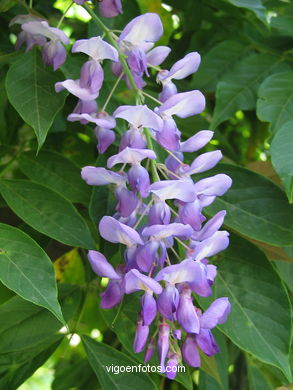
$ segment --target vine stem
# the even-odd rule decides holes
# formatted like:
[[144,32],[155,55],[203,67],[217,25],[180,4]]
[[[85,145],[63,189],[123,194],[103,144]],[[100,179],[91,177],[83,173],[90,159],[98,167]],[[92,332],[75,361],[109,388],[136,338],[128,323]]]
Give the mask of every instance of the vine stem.
[[112,34],[111,30],[109,30],[107,26],[103,23],[95,13],[89,6],[86,2],[83,6],[90,15],[95,23],[102,29],[107,37],[111,43],[117,50],[119,54],[119,59],[123,68],[125,73],[129,80],[129,82],[134,92],[140,99],[141,101],[141,93],[139,89],[137,87],[135,83],[130,70],[128,66],[126,61],[125,56],[122,52],[119,46],[113,37]]
[[[90,15],[99,28],[103,31],[110,42],[116,49],[119,55],[119,59],[123,68],[123,70],[128,79],[132,89],[136,97],[136,102],[140,105],[143,101],[143,94],[137,87],[131,72],[126,61],[126,58],[116,41],[113,37],[111,30],[106,26],[89,6],[86,2],[83,6]],[[156,161],[152,159],[150,163],[151,165],[152,174],[154,182],[160,180],[156,167]],[[145,128],[145,134],[147,142],[148,148],[154,150],[152,142],[151,134],[149,129]]]
[[59,28],[63,21],[67,13],[73,4],[73,1],[71,1],[71,2],[65,10],[56,27],[57,28]]

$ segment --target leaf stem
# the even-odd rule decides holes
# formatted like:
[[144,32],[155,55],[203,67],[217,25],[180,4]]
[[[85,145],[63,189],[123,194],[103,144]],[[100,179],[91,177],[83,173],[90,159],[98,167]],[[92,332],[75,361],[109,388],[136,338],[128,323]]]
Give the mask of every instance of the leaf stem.
[[163,103],[161,102],[157,99],[151,95],[143,91],[142,90],[142,94],[155,102],[160,105]]
[[117,79],[112,88],[103,106],[101,111],[105,111],[108,104],[119,83],[122,78],[124,74],[124,72],[122,72]]

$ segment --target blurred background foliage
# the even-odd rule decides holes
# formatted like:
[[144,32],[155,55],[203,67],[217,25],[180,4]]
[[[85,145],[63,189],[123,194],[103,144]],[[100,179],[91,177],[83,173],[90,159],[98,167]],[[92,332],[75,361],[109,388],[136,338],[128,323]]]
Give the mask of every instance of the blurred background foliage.
[[[177,84],[180,90],[201,89],[207,100],[206,110],[200,116],[177,121],[185,138],[202,129],[213,129],[216,135],[206,150],[221,149],[224,155],[223,163],[218,169],[233,177],[233,186],[229,192],[207,209],[208,216],[223,208],[228,210],[225,228],[232,233],[230,249],[213,260],[220,268],[214,296],[229,296],[233,307],[231,318],[215,335],[222,351],[215,358],[203,358],[202,369],[177,376],[177,381],[171,382],[158,375],[151,374],[151,382],[145,379],[144,389],[255,390],[292,390],[289,353],[291,326],[292,270],[292,210],[289,204],[293,198],[293,3],[284,0],[123,0],[124,14],[113,19],[102,19],[110,29],[121,30],[133,17],[145,12],[157,12],[163,21],[165,33],[160,42],[173,50],[163,65],[166,69],[190,51],[198,51],[203,59],[197,74]],[[38,145],[34,130],[26,121],[29,112],[23,113],[15,102],[16,88],[27,97],[20,84],[14,88],[11,81],[31,76],[32,69],[28,66],[24,74],[20,65],[30,61],[30,54],[13,50],[18,30],[7,26],[13,17],[28,12],[28,6],[23,0],[0,0],[0,7],[0,176],[13,182],[0,181],[0,222],[19,228],[41,246],[53,262],[58,283],[59,299],[67,324],[67,329],[49,311],[22,298],[6,287],[0,273],[0,336],[0,390],[97,390],[106,387],[99,372],[90,368],[94,357],[88,352],[94,350],[102,362],[108,361],[103,344],[91,344],[91,340],[105,343],[125,353],[125,360],[141,362],[144,357],[131,353],[137,297],[126,299],[121,312],[99,310],[98,295],[108,280],[97,281],[88,267],[85,249],[93,236],[113,264],[121,257],[118,247],[113,248],[97,237],[96,223],[106,211],[113,210],[113,202],[106,189],[93,190],[81,181],[79,171],[82,166],[103,163],[108,156],[98,156],[93,128],[65,121],[75,104],[73,96],[53,96],[56,107],[44,136],[46,140],[40,152],[36,155]],[[45,208],[35,191],[47,202],[61,194],[67,202],[59,207],[72,207],[67,221],[59,221],[68,232],[76,221],[88,229],[80,243],[54,231],[28,209],[24,211],[17,199],[21,191],[15,183],[26,179],[27,200]],[[102,34],[82,7],[72,5],[61,25],[71,41]],[[43,15],[52,26],[56,26],[71,0],[34,1],[34,13]],[[51,84],[66,77],[77,78],[84,58],[77,54],[69,57],[59,72],[47,68],[43,78]],[[108,108],[110,113],[120,104],[132,104],[133,98],[125,83],[121,83]],[[106,81],[98,100],[104,103],[116,79],[106,65]],[[160,90],[152,76],[145,91],[155,96]],[[105,390],[128,386],[112,382]],[[119,123],[118,132],[123,133],[125,124]],[[200,306],[207,307],[207,300],[200,299]]]

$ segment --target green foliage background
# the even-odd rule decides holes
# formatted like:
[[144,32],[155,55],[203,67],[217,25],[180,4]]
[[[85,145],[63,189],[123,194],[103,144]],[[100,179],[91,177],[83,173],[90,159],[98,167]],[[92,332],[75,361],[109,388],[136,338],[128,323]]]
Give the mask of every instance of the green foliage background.
[[[21,0],[1,0],[0,5],[0,208],[0,390],[51,390],[146,389],[253,390],[292,389],[290,363],[293,232],[292,228],[293,170],[293,3],[284,0],[127,0],[123,2],[124,14],[116,18],[103,21],[112,29],[120,29],[135,16],[145,12],[157,12],[163,20],[165,33],[160,42],[173,49],[163,66],[167,68],[190,51],[198,51],[202,57],[200,69],[194,76],[177,84],[180,90],[200,89],[206,95],[207,107],[203,114],[191,119],[178,120],[178,126],[186,138],[203,129],[213,129],[216,135],[206,150],[222,149],[224,156],[223,162],[213,173],[224,172],[233,178],[233,187],[206,210],[208,216],[222,209],[227,209],[225,228],[231,232],[231,246],[223,253],[213,259],[219,270],[213,296],[198,302],[205,309],[211,300],[219,296],[228,296],[232,304],[232,313],[227,323],[220,326],[215,335],[222,351],[214,358],[203,358],[202,369],[178,375],[173,383],[156,374],[129,374],[108,376],[102,364],[140,364],[144,356],[133,354],[132,347],[138,296],[127,297],[120,312],[116,310],[104,311],[100,309],[98,293],[103,290],[103,283],[95,278],[87,263],[86,249],[100,248],[114,264],[121,256],[118,246],[111,246],[98,237],[96,225],[101,216],[113,210],[113,200],[106,188],[92,189],[80,179],[80,168],[86,165],[102,164],[108,156],[97,156],[93,128],[65,121],[75,104],[74,97],[54,93],[54,83],[68,77],[77,78],[83,59],[81,55],[70,56],[57,73],[42,64],[39,50],[14,52],[17,29],[8,29],[9,21],[16,15],[26,13],[28,6]],[[71,41],[102,34],[82,7],[73,6],[61,26],[70,37]],[[56,26],[70,1],[35,1],[34,10],[48,19],[50,25]],[[133,103],[133,98],[125,84],[121,83],[109,106],[110,113],[117,105]],[[99,106],[104,103],[115,81],[110,69],[106,68],[106,80],[99,98]],[[160,90],[152,77],[145,92],[153,95]]]

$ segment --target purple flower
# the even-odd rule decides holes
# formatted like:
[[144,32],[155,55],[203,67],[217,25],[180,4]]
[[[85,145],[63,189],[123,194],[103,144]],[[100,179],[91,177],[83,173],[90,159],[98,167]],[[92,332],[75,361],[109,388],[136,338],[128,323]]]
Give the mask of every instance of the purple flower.
[[101,65],[97,62],[93,60],[88,61],[82,66],[80,74],[80,79],[76,80],[68,79],[62,82],[56,82],[55,87],[56,92],[59,92],[65,89],[72,94],[82,100],[86,101],[90,101],[94,100],[98,97],[100,89],[103,83],[104,78],[104,74]]
[[154,225],[158,224],[162,225],[163,224],[168,224],[170,223],[171,215],[170,207],[167,205],[165,201],[157,200],[156,200],[152,207],[151,207],[149,211],[148,216],[149,225]]
[[152,358],[155,348],[155,341],[154,337],[151,337],[151,338],[147,346],[145,355],[144,362],[146,363]]
[[[46,37],[40,34],[30,33],[29,33],[25,31],[21,31],[18,35],[16,43],[16,49],[18,49],[23,45],[21,44],[26,43],[26,52],[32,49],[32,47],[36,45],[39,46],[44,46],[47,41]],[[31,15],[18,15],[12,19],[9,24],[9,27],[16,24],[22,25],[29,22],[35,22],[35,21],[39,22],[44,21],[44,20],[38,17]]]
[[201,260],[207,257],[210,257],[227,248],[229,244],[229,233],[226,231],[216,231],[213,235],[197,244],[193,244],[195,245],[195,247],[190,254],[195,260]]
[[78,102],[74,109],[72,113],[68,115],[67,120],[70,121],[80,121],[81,124],[86,124],[92,121],[93,120],[88,120],[88,117],[83,116],[89,114],[90,119],[94,116],[97,111],[98,108],[97,103],[95,100],[90,101],[86,101],[78,100]]
[[130,293],[141,290],[147,291],[151,291],[157,294],[159,294],[162,292],[162,288],[160,284],[155,280],[150,277],[145,275],[141,273],[137,270],[135,269],[131,269],[125,276],[124,281],[124,285],[125,293],[129,294]]
[[161,82],[163,86],[163,90],[159,96],[160,101],[165,102],[169,98],[177,93],[177,89],[175,85],[172,81],[172,79],[180,80],[185,78],[191,74],[196,72],[199,66],[201,60],[200,56],[197,52],[193,52],[188,54],[182,59],[178,61],[171,67],[170,71],[163,70],[159,72],[157,77],[157,81]]
[[156,240],[160,241],[173,236],[184,237],[188,237],[192,235],[193,231],[193,230],[190,225],[186,225],[179,223],[170,223],[172,224],[164,225],[152,225],[144,228],[142,232],[142,236],[149,237],[151,237]]
[[72,48],[72,53],[81,52],[88,55],[91,59],[97,61],[95,62],[101,61],[105,59],[109,59],[115,62],[119,61],[118,60],[118,53],[116,49],[112,46],[106,42],[99,36],[94,37],[87,39],[77,40],[74,44]]
[[111,168],[117,164],[123,163],[134,165],[140,164],[140,162],[146,158],[152,159],[156,159],[156,155],[154,151],[149,149],[136,149],[127,147],[117,154],[109,158],[107,162],[107,168]]
[[128,226],[118,221],[114,218],[109,216],[104,216],[101,220],[99,224],[99,231],[101,236],[106,240],[113,243],[120,243],[125,245],[131,247],[138,244],[143,245],[143,241],[141,239],[139,235],[135,230]]
[[158,345],[157,343],[158,351],[159,362],[163,372],[165,372],[165,362],[169,349],[169,344],[170,326],[166,323],[161,323],[159,326]]
[[193,367],[200,367],[200,359],[197,347],[198,346],[206,355],[211,356],[219,352],[218,346],[210,330],[219,324],[223,323],[227,320],[231,307],[227,297],[219,298],[214,301],[206,311],[206,312],[200,315],[200,330],[198,334],[191,334],[187,335],[182,347],[182,354],[184,359],[187,363]]
[[174,285],[167,283],[166,287],[165,288],[159,296],[158,295],[157,302],[158,310],[163,316],[171,321],[173,321],[173,313],[175,313],[177,309],[179,301],[179,293],[177,289]]
[[167,378],[172,380],[176,377],[177,371],[177,367],[179,360],[178,354],[176,353],[172,353],[174,354],[168,354],[169,360],[167,361],[166,370],[166,374]]
[[138,191],[140,194],[142,198],[146,198],[149,194],[150,178],[148,172],[145,168],[140,165],[133,165],[129,170],[127,175],[128,177],[129,184],[132,190],[134,191]]
[[152,291],[148,290],[147,290],[143,296],[141,298],[141,304],[142,312],[141,310],[144,325],[150,325],[153,321],[154,320],[157,313],[157,305],[155,299],[154,299]]
[[194,335],[187,335],[183,343],[182,348],[182,356],[186,363],[192,367],[199,367],[200,365],[200,358],[199,351],[198,351]]
[[126,106],[121,106],[112,114],[116,118],[121,118],[126,120],[130,124],[132,128],[149,127],[157,130],[161,129],[163,124],[162,119],[145,105],[130,106],[124,105]]
[[136,331],[133,348],[134,352],[137,353],[142,352],[143,348],[144,349],[148,336],[149,332],[149,328],[147,325],[143,325],[143,322],[141,317],[139,317],[139,319],[137,323]]
[[146,56],[147,58],[147,63],[154,66],[159,66],[166,58],[169,54],[170,54],[171,50],[169,47],[165,46],[157,46],[148,52]]
[[121,300],[124,294],[124,292],[122,286],[122,280],[110,280],[104,292],[100,294],[101,298],[101,302],[100,304],[101,308],[106,309],[110,309],[117,305]]
[[159,242],[152,240],[146,242],[143,246],[139,246],[136,252],[136,262],[140,270],[144,272],[150,272],[151,269],[153,265],[158,263],[158,257],[157,252],[159,248],[160,247]]
[[194,306],[191,294],[191,290],[187,285],[182,288],[180,294],[178,306],[176,312],[177,321],[181,325],[182,329],[188,333],[199,333],[200,328],[200,324],[198,316]]
[[212,132],[214,131],[206,130],[202,130],[197,133],[185,141],[180,143],[180,150],[183,152],[194,152],[200,149],[206,145],[212,138],[214,133]]
[[224,210],[220,211],[213,217],[207,222],[205,224],[203,228],[199,231],[194,232],[192,236],[192,239],[196,241],[202,241],[208,238],[218,231],[222,225],[223,224],[226,213],[226,212],[227,211]]
[[153,43],[160,39],[163,33],[163,26],[161,21],[158,15],[154,13],[146,13],[135,18],[130,22],[126,25],[119,37],[119,42],[122,48],[129,47],[141,47],[144,49],[149,49],[152,47]]
[[55,72],[65,61],[66,59],[66,50],[59,40],[55,41],[50,41],[44,44],[42,55],[43,62],[47,65],[52,65]]
[[159,181],[154,183],[150,185],[149,190],[154,194],[161,200],[164,201],[168,199],[176,199],[180,200],[184,202],[193,202],[196,198],[196,193],[193,182],[189,180],[165,180],[163,181]]
[[201,328],[207,329],[211,329],[217,326],[217,325],[225,323],[229,314],[231,310],[231,305],[227,297],[223,297],[215,300],[209,307],[202,315],[200,319]]
[[116,209],[122,217],[129,217],[137,207],[139,202],[137,196],[136,198],[136,194],[130,191],[125,187],[120,186],[115,189],[115,195],[118,201],[118,203]]
[[209,196],[221,196],[231,187],[232,183],[232,181],[230,177],[224,174],[217,174],[217,175],[207,178],[201,180],[196,183],[195,183],[194,187],[196,192],[198,196],[202,195]]
[[204,96],[201,92],[197,90],[187,92],[179,93],[172,96],[167,100],[157,109],[157,113],[166,116],[170,117],[175,115],[181,118],[186,118],[200,113],[204,110],[205,106],[205,100]]
[[101,16],[109,18],[117,16],[119,14],[123,14],[121,0],[103,0],[99,2],[99,11],[101,15]]
[[83,168],[82,167],[81,173],[82,179],[86,181],[87,184],[92,185],[96,185],[96,186],[112,184],[120,185],[124,185],[126,181],[126,177],[121,174],[115,172],[109,171],[107,169],[100,167],[87,166]]
[[200,155],[192,162],[190,166],[179,167],[178,172],[181,175],[192,175],[194,174],[203,172],[213,168],[221,159],[222,157],[222,153],[218,150],[210,152],[208,152]]
[[111,264],[107,261],[104,255],[98,251],[90,250],[88,253],[88,259],[90,263],[91,267],[95,273],[101,277],[107,277],[107,278],[120,280],[122,275],[118,275]]
[[184,223],[185,224],[189,224],[196,231],[200,230],[202,222],[204,222],[206,218],[203,216],[202,211],[202,207],[200,202],[197,198],[196,200],[192,202],[186,203],[179,208],[179,216],[180,222]]
[[56,28],[50,27],[46,21],[30,21],[21,25],[24,32],[30,36],[39,36],[50,39],[49,41],[43,44],[43,51],[42,55],[44,63],[48,65],[52,65],[54,70],[58,69],[66,60],[66,50],[62,44],[69,44],[69,39],[62,30]]
[[194,292],[201,296],[208,296],[212,294],[211,287],[214,276],[210,273],[214,271],[209,268],[210,266],[190,259],[186,259],[180,263],[169,266],[164,268],[156,275],[155,279],[158,281],[164,280],[165,281],[172,285],[183,283],[187,284]]

